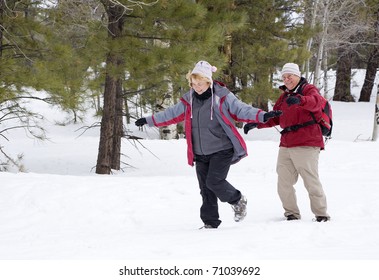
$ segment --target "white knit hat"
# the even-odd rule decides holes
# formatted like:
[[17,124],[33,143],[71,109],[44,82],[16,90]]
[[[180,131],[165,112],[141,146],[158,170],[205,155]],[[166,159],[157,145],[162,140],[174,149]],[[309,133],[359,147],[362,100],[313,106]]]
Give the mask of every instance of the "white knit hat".
[[297,75],[295,76],[301,77],[301,73],[297,64],[293,63],[286,63],[283,67],[281,73],[282,77],[285,74],[290,74]]
[[210,79],[211,82],[213,82],[212,75],[212,73],[217,71],[217,67],[211,65],[206,61],[199,61],[195,66],[191,73],[192,74],[197,74],[207,78]]

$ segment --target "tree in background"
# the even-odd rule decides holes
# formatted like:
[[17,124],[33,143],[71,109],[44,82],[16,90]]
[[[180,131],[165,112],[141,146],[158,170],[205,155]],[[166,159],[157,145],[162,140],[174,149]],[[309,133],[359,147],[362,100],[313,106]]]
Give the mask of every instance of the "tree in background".
[[294,62],[301,63],[309,55],[306,51],[305,46],[308,34],[299,16],[300,8],[299,1],[268,1],[261,0],[257,1],[235,1],[238,11],[246,11],[248,15],[248,21],[243,28],[237,31],[232,34],[232,62],[230,66],[233,78],[233,84],[229,85],[234,92],[238,93],[241,99],[256,106],[268,110],[268,99],[274,100],[278,97],[274,94],[273,85],[274,81],[273,76],[277,69],[287,62]]
[[354,55],[359,45],[362,44],[365,39],[364,25],[361,20],[359,10],[361,1],[351,0],[353,1],[338,2],[339,6],[339,9],[334,21],[334,30],[335,34],[339,34],[339,36],[334,36],[337,54],[336,73],[336,81],[333,98],[336,101],[353,102],[355,101],[351,93],[351,79]]
[[[232,23],[238,18],[229,12],[226,8],[220,9],[228,1],[206,1],[206,5],[185,0],[167,1],[139,1],[137,5],[135,1],[107,1],[102,1],[106,13],[109,33],[106,46],[108,52],[105,72],[104,105],[102,115],[101,132],[96,173],[103,174],[109,174],[112,169],[120,169],[114,163],[120,161],[111,159],[120,155],[120,140],[123,132],[120,128],[120,119],[123,115],[121,98],[128,97],[129,101],[137,92],[140,100],[140,105],[149,104],[153,111],[156,104],[161,104],[165,97],[175,98],[178,93],[182,93],[183,89],[188,87],[185,76],[198,60],[208,60],[217,65],[223,66],[226,62],[224,57],[220,56],[219,47],[223,45],[227,25]],[[218,21],[215,16],[211,16],[212,11],[219,16]],[[224,15],[219,13],[224,10]]]
[[[328,80],[327,71],[331,68],[336,69],[336,82],[333,99],[339,101],[354,101],[350,91],[351,86],[350,82],[353,68],[361,67],[363,61],[375,61],[375,52],[369,52],[369,48],[374,48],[377,44],[373,44],[373,18],[378,4],[378,0],[304,0],[303,3],[305,13],[309,19],[307,24],[313,27],[316,32],[309,40],[308,44],[308,48],[313,54],[310,61],[307,62],[307,73],[314,73],[313,83],[321,89],[326,97],[328,90]],[[372,86],[368,84],[365,90],[371,94]],[[376,75],[368,69],[368,73],[371,78]],[[313,71],[309,70],[309,67],[313,67]],[[371,55],[374,59],[369,59]]]
[[43,99],[68,111],[78,111],[84,99],[86,78],[89,61],[84,51],[86,42],[89,35],[88,22],[77,20],[81,18],[89,19],[82,9],[80,13],[81,17],[72,15],[73,7],[67,8],[66,3],[72,3],[75,8],[74,1],[61,0],[54,6],[45,6],[39,1],[0,1],[2,23],[1,28],[1,70],[0,77],[3,84],[0,90],[4,92],[2,96],[11,96],[15,97],[29,95],[30,88],[46,91],[48,97]]
[[[243,14],[233,12],[230,0],[217,1],[164,1],[149,10],[149,22],[154,22],[153,26],[147,25],[154,30],[148,32],[154,34],[147,47],[150,53],[142,52],[140,56],[149,55],[141,58],[146,63],[156,64],[158,69],[154,67],[137,67],[131,74],[125,85],[129,93],[135,92],[137,84],[139,92],[138,101],[149,111],[158,111],[178,101],[180,96],[189,88],[185,76],[194,66],[198,60],[207,60],[221,70],[214,74],[216,79],[228,60],[223,52],[226,35],[243,23]],[[165,127],[159,131],[170,130]]]
[[[361,101],[367,100],[377,70],[377,33],[374,29],[378,15],[378,0],[281,0],[277,1],[201,0],[146,0],[142,1],[120,0],[68,0],[46,1],[18,0],[0,1],[0,137],[7,140],[3,132],[13,128],[5,126],[10,116],[16,117],[22,126],[35,136],[43,138],[43,130],[36,122],[40,116],[26,110],[23,102],[31,98],[43,100],[59,106],[70,115],[68,122],[80,121],[81,113],[90,107],[96,109],[96,114],[102,117],[97,166],[97,173],[108,174],[114,169],[120,170],[121,140],[128,133],[123,120],[124,115],[126,124],[147,112],[157,111],[177,101],[188,88],[185,76],[198,60],[207,60],[219,68],[214,78],[226,83],[229,89],[244,101],[267,110],[269,100],[275,101],[275,75],[285,62],[294,62],[306,65],[301,72],[314,73],[314,82],[321,81],[321,74],[324,69],[324,84],[322,88],[326,92],[326,70],[333,67],[338,69],[338,86],[344,95],[334,94],[340,100],[349,100],[351,68],[367,63],[366,81],[361,94]],[[37,89],[45,92],[30,93]]]
[[362,47],[365,54],[367,55],[363,58],[367,64],[366,71],[365,79],[360,94],[359,101],[365,102],[369,102],[374,85],[376,74],[379,67],[379,0],[367,0],[367,9],[363,9],[363,14],[367,21],[369,27],[367,31],[367,35],[368,39],[366,44]]
[[105,51],[101,44],[106,33],[101,29],[102,25],[100,19],[101,14],[98,1],[92,0],[59,0],[56,5],[45,10],[48,15],[48,19],[45,24],[51,29],[52,35],[47,46],[49,49],[49,55],[46,62],[40,71],[47,85],[43,85],[43,89],[47,91],[55,102],[59,104],[63,110],[73,114],[72,122],[77,122],[81,112],[85,112],[88,107],[88,100],[92,97],[93,89],[89,86],[93,80],[92,74],[88,69],[94,69],[104,61],[104,55]]
[[[0,135],[1,139],[9,141],[4,133],[14,129],[25,129],[28,135],[41,140],[45,139],[45,131],[39,123],[43,116],[37,112],[32,112],[28,107],[28,101],[32,99],[53,103],[58,100],[54,100],[53,96],[36,96],[32,94],[33,89],[42,89],[55,87],[62,88],[63,84],[53,80],[49,80],[51,73],[47,76],[44,70],[51,62],[52,45],[50,39],[55,38],[52,30],[46,22],[48,21],[48,16],[45,12],[45,8],[37,1],[10,1],[0,0],[0,79],[1,83],[0,88]],[[0,149],[6,160],[1,169],[6,170],[8,164],[16,166],[21,170],[23,169],[19,155],[17,160],[15,160],[5,152],[1,144]],[[58,101],[64,103],[67,99],[63,96]]]

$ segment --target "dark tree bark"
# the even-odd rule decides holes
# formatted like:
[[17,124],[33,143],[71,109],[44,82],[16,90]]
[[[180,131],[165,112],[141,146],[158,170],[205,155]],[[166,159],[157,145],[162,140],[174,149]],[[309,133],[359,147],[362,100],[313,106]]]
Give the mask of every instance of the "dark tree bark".
[[228,63],[229,67],[223,71],[223,81],[229,89],[233,92],[235,92],[236,86],[235,88],[235,83],[234,78],[232,74],[231,68],[232,66],[232,35],[228,34],[227,36],[226,34],[225,41],[224,46],[223,46],[221,51],[224,53],[228,60]]
[[372,53],[371,53],[368,61],[364,83],[361,90],[360,95],[359,101],[362,102],[369,102],[370,98],[374,85],[377,69],[379,66],[379,49],[377,46]]
[[[96,174],[110,174],[111,170],[111,161],[113,153],[113,144],[114,126],[116,111],[115,113],[116,95],[116,84],[114,79],[107,75],[105,85],[104,96],[103,113],[101,122],[100,137],[98,155],[96,170]],[[108,57],[107,62],[108,63],[112,61],[112,57]]]
[[[117,51],[111,49],[108,54],[106,62],[107,71],[105,80],[103,114],[101,122],[100,138],[96,171],[97,174],[110,174],[112,169],[120,169],[120,158],[122,127],[122,74],[123,59]],[[121,37],[124,21],[124,9],[121,7],[113,4],[109,1],[102,1],[108,16],[108,36],[109,40],[116,40]]]
[[376,11],[375,31],[376,29],[375,36],[376,41],[378,44],[374,46],[373,50],[370,54],[367,65],[365,80],[361,91],[359,101],[369,102],[370,98],[373,88],[377,70],[379,66],[379,12],[379,7]]
[[116,110],[114,126],[113,144],[112,155],[112,161],[111,168],[115,170],[120,170],[121,166],[120,167],[121,149],[121,141],[123,134],[123,119],[122,121],[123,113],[123,108],[122,85],[122,80],[118,79],[116,86]]
[[378,83],[377,90],[377,95],[375,107],[374,124],[373,130],[372,141],[377,141],[378,135],[379,117],[379,85]]
[[350,52],[346,49],[341,46],[338,51],[338,58],[336,75],[336,79],[335,90],[333,100],[335,101],[354,102],[354,98],[351,94],[351,78],[352,60],[352,56]]

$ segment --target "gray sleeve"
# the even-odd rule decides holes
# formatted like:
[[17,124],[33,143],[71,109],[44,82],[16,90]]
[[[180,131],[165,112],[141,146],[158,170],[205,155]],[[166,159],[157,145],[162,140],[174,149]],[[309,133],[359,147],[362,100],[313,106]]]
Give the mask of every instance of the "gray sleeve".
[[225,101],[231,114],[234,115],[237,121],[248,122],[253,122],[251,121],[259,122],[263,122],[264,117],[263,117],[266,112],[261,109],[254,107],[243,102],[238,99],[234,94],[230,93],[231,94],[228,94]]
[[163,111],[154,114],[150,116],[146,117],[146,119],[148,126],[152,127],[153,126],[163,126],[173,124],[180,122],[184,120],[185,109],[185,105],[181,102],[180,102],[170,107],[169,107]]

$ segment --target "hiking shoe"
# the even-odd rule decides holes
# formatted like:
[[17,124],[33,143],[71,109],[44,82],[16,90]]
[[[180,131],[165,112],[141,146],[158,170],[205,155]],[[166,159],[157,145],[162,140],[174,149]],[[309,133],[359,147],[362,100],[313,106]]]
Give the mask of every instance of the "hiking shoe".
[[203,224],[205,225],[199,228],[200,229],[216,229],[218,228],[208,224]]
[[326,222],[330,220],[330,217],[324,216],[316,216],[315,221],[320,222]]
[[299,220],[299,218],[292,214],[291,214],[286,217],[287,219],[287,221],[295,220]]
[[237,222],[242,221],[245,217],[247,213],[246,208],[247,203],[247,199],[242,195],[239,201],[235,204],[231,205],[232,209],[233,209],[235,214],[234,216],[234,220]]

